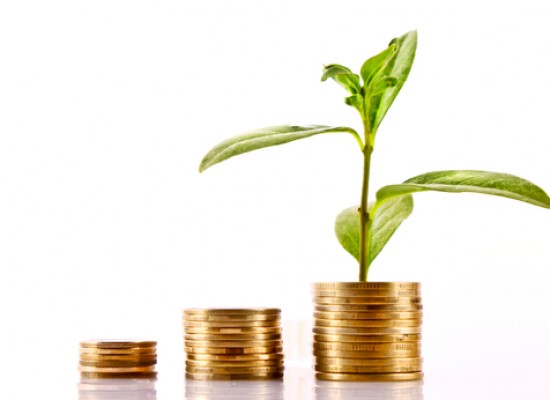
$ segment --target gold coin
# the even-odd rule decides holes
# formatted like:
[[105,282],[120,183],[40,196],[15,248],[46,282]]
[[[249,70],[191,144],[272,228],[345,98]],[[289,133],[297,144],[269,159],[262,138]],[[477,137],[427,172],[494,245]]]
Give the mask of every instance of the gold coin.
[[334,373],[321,373],[319,372],[315,374],[316,378],[321,380],[344,381],[365,381],[390,382],[395,381],[418,380],[422,379],[424,375],[422,372],[398,373],[369,374],[356,374]]
[[253,315],[260,314],[266,315],[267,314],[280,314],[281,310],[277,308],[238,308],[218,309],[214,308],[208,309],[190,308],[184,310],[184,315],[198,315],[202,314],[213,315],[218,314],[218,315],[241,314]]
[[224,374],[222,375],[231,374],[257,374],[276,373],[280,373],[284,372],[284,367],[280,366],[270,367],[272,366],[264,367],[249,367],[245,368],[241,367],[226,367],[222,368],[210,367],[202,367],[186,366],[186,373],[199,374]]
[[384,320],[391,319],[420,319],[423,317],[423,313],[418,311],[414,312],[330,312],[316,311],[313,316],[317,319],[346,320],[363,320],[380,319]]
[[383,335],[406,334],[421,334],[422,329],[420,326],[416,327],[328,327],[324,326],[320,327],[316,326],[313,329],[313,333],[318,334],[335,334],[339,335],[344,334],[358,335],[377,334]]
[[418,290],[364,290],[344,289],[339,290],[314,290],[314,296],[321,297],[389,297],[419,297],[422,291]]
[[334,290],[351,289],[374,290],[418,290],[421,288],[421,284],[417,282],[325,282],[323,283],[317,283],[313,284],[314,290]]
[[264,315],[258,314],[239,314],[219,315],[213,314],[215,315],[201,314],[194,315],[185,315],[184,319],[187,321],[210,321],[214,322],[233,321],[269,321],[280,320],[280,315],[276,314],[268,314]]
[[418,364],[400,365],[382,366],[378,365],[370,366],[351,366],[343,365],[321,364],[315,364],[315,372],[338,373],[392,373],[415,372],[422,372],[422,363]]
[[186,379],[203,380],[259,380],[278,379],[282,379],[284,375],[282,372],[277,372],[275,373],[267,373],[263,374],[259,373],[251,374],[210,374],[186,373]]
[[359,297],[349,296],[337,296],[323,297],[316,295],[313,299],[315,304],[320,305],[324,304],[327,305],[344,305],[348,304],[369,305],[384,305],[415,304],[420,304],[422,300],[420,296],[405,296],[401,297],[397,296],[391,297],[383,297],[363,296]]
[[423,305],[419,303],[411,303],[407,304],[331,304],[315,304],[315,311],[330,312],[417,312],[423,310]]
[[185,352],[193,354],[200,354],[223,355],[238,355],[259,354],[263,354],[278,353],[282,352],[282,347],[270,347],[258,346],[256,347],[227,348],[203,348],[185,347]]
[[222,341],[197,341],[185,340],[185,347],[202,348],[217,348],[221,347],[228,348],[258,347],[282,347],[282,340],[278,340],[249,341],[232,341],[228,340]]
[[283,366],[283,359],[269,360],[241,361],[208,361],[194,360],[186,359],[186,366],[201,367],[205,367],[226,368],[224,367],[238,368],[242,367],[244,368],[266,366]]
[[80,348],[79,352],[82,356],[83,354],[88,355],[156,355],[156,350],[155,346],[150,348],[139,348],[117,349],[110,349],[88,348]]
[[268,334],[272,334],[274,333],[281,334],[282,330],[280,326],[266,327],[200,327],[192,327],[186,326],[185,329],[186,334]]
[[81,348],[88,348],[111,349],[122,349],[145,348],[153,348],[157,345],[156,341],[141,341],[119,340],[88,340],[80,343]]
[[373,327],[387,328],[396,327],[419,327],[423,324],[421,319],[406,319],[402,320],[396,319],[358,320],[339,320],[323,319],[317,318],[315,321],[315,327],[364,327],[368,328]]
[[421,349],[405,350],[392,350],[370,351],[341,350],[324,350],[314,349],[313,353],[315,356],[326,357],[358,358],[383,358],[406,357],[421,357]]
[[104,368],[115,368],[132,367],[151,366],[156,364],[156,360],[142,361],[134,362],[136,361],[92,361],[80,360],[79,365],[84,366],[97,367]]
[[423,363],[423,358],[419,356],[413,357],[404,357],[382,358],[353,358],[331,357],[317,356],[315,359],[316,364],[351,366],[386,366],[409,365],[417,365]]
[[108,373],[86,372],[81,372],[80,374],[82,378],[91,379],[156,379],[157,375],[157,372],[137,373]]
[[189,334],[185,335],[185,340],[204,341],[224,341],[228,340],[235,341],[244,341],[267,340],[281,340],[281,333],[274,333],[272,334]]
[[257,321],[230,321],[232,320],[224,321],[194,321],[184,320],[184,328],[190,327],[194,327],[211,328],[216,327],[220,328],[235,327],[275,327],[280,325],[279,320]]
[[187,360],[200,361],[208,361],[231,362],[251,362],[269,360],[283,360],[284,357],[282,353],[255,354],[235,355],[204,354],[197,354],[187,353]]
[[372,352],[395,351],[419,351],[422,345],[418,342],[392,343],[355,343],[333,342],[313,342],[313,349],[326,350],[336,350],[359,351],[366,352],[370,351]]
[[157,359],[156,354],[142,354],[120,355],[114,355],[92,354],[88,354],[84,353],[80,355],[80,361],[110,361],[131,362],[135,362],[156,361]]
[[79,371],[82,372],[108,373],[147,373],[155,371],[155,366],[128,367],[114,368],[116,367],[99,367],[83,366],[79,366]]
[[417,334],[373,335],[352,335],[330,334],[314,334],[314,341],[321,342],[334,342],[357,343],[382,342],[393,342],[397,343],[406,342],[415,342],[421,340],[421,335]]

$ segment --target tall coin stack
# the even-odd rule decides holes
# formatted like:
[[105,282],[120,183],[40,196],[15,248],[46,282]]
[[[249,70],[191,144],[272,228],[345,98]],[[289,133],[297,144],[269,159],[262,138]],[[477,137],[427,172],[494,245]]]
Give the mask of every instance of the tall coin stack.
[[420,284],[411,282],[354,282],[352,283],[318,283],[313,285],[313,293],[315,306],[314,319],[314,338],[313,349],[315,360],[316,377],[323,380],[342,381],[400,381],[423,379],[421,349],[422,308]]
[[284,368],[283,361],[282,339],[280,321],[280,309],[264,308],[256,309],[185,309],[184,314],[184,319],[186,362],[186,377],[190,379],[205,380],[252,380],[279,379],[283,377]]
[[102,340],[92,340],[80,342],[80,361],[79,369],[82,378],[140,378],[145,379],[156,378],[156,366],[157,358],[155,341]]

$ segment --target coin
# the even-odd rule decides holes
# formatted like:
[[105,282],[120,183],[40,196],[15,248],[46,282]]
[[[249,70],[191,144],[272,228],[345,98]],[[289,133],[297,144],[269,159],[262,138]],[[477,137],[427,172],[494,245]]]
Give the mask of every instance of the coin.
[[155,366],[126,367],[122,368],[104,367],[99,367],[83,366],[79,366],[79,370],[82,372],[108,373],[145,373],[154,372]]
[[421,327],[422,323],[422,319],[407,319],[403,320],[399,319],[381,320],[383,319],[373,320],[339,320],[323,319],[317,318],[315,321],[315,327],[363,327],[367,328],[376,327],[382,328],[403,327]]
[[422,318],[423,314],[421,311],[411,312],[336,312],[316,311],[313,316],[317,319],[346,320],[359,320],[382,319],[384,320],[389,319],[418,319]]
[[247,327],[270,327],[279,326],[278,320],[270,321],[234,321],[230,320],[226,321],[194,321],[184,320],[184,328],[190,327],[203,328],[217,328],[240,327],[238,328]]
[[214,322],[233,321],[271,321],[280,320],[280,315],[276,314],[268,314],[264,315],[260,314],[238,314],[220,315],[199,314],[195,315],[185,315],[185,321],[210,321]]
[[366,290],[342,289],[326,290],[321,289],[321,290],[314,290],[314,296],[321,297],[419,297],[422,291],[418,290]]
[[139,362],[131,361],[92,361],[80,360],[80,365],[83,366],[106,368],[115,368],[132,367],[151,366],[156,364],[156,358],[155,360],[143,361],[137,361]]
[[275,333],[279,334],[282,332],[281,328],[278,324],[277,326],[267,327],[228,327],[224,326],[220,327],[194,327],[186,326],[185,329],[186,334],[262,334]]
[[399,334],[421,334],[422,329],[420,326],[414,327],[337,327],[315,326],[312,331],[316,334],[350,334],[354,335],[361,334],[359,335],[372,334],[390,335]]
[[155,348],[157,344],[156,341],[141,341],[119,340],[88,340],[80,343],[80,347],[84,348],[112,349],[122,349],[145,348]]
[[190,308],[184,310],[184,315],[195,315],[202,314],[213,315],[217,314],[221,315],[238,314],[280,314],[281,310],[277,308],[238,308],[216,309],[214,308],[208,309]]
[[115,355],[92,354],[80,353],[80,361],[112,361],[131,362],[154,361],[158,360],[156,354],[149,354]]
[[233,348],[252,347],[281,347],[283,343],[281,339],[277,340],[272,340],[250,341],[232,341],[228,340],[220,341],[198,341],[186,340],[184,344],[188,347],[203,348],[214,348],[223,347],[228,348],[235,347]]
[[81,377],[89,379],[154,379],[158,376],[156,372],[138,373],[109,373],[87,372],[81,372]]
[[407,304],[315,304],[315,311],[332,312],[411,312],[420,311],[423,309],[423,305],[419,303],[411,303]]
[[418,304],[422,302],[420,295],[414,296],[405,296],[401,297],[397,296],[389,297],[381,297],[363,296],[359,297],[353,296],[328,296],[324,297],[317,295],[313,299],[316,304],[338,305],[353,304],[373,305],[380,304],[378,305],[391,304]]
[[229,348],[207,348],[185,347],[185,352],[195,354],[228,355],[238,355],[257,354],[261,354],[278,353],[282,352],[282,347],[270,347],[259,346],[255,347],[251,347]]
[[322,350],[314,349],[313,352],[314,356],[328,357],[357,358],[382,358],[405,357],[417,357],[421,356],[421,349],[403,350],[392,350],[370,351],[341,350]]
[[335,373],[321,373],[319,372],[315,374],[317,379],[325,380],[342,381],[381,381],[388,382],[393,381],[416,380],[420,380],[424,376],[422,372],[398,373],[369,374],[357,374]]
[[321,342],[336,342],[357,343],[380,342],[394,342],[398,343],[403,342],[413,342],[421,340],[421,335],[419,334],[374,335],[353,335],[331,334],[314,334],[314,341]]
[[417,290],[421,288],[421,284],[418,282],[322,282],[313,284],[313,288],[316,290],[332,290],[351,289],[374,290]]
[[210,360],[206,361],[187,359],[186,362],[186,366],[205,367],[215,367],[219,368],[228,367],[234,368],[247,367],[270,366],[283,366],[283,359],[267,360],[243,361],[212,361]]
[[275,373],[267,373],[263,374],[259,373],[249,374],[210,374],[186,373],[186,379],[209,380],[255,380],[278,379],[282,379],[284,375],[282,372],[277,372]]
[[258,374],[277,373],[281,373],[285,370],[283,366],[244,367],[221,367],[204,367],[186,366],[186,372],[194,374],[224,374],[222,375],[231,374]]
[[80,348],[80,354],[93,355],[147,355],[156,355],[156,348],[152,347],[150,348],[137,348],[119,349],[115,349],[85,348]]
[[315,371],[319,372],[338,373],[392,373],[415,372],[420,372],[422,369],[422,362],[417,364],[401,365],[380,366],[382,365],[364,366],[352,366],[344,365],[322,364],[315,364]]
[[409,357],[400,357],[378,358],[347,358],[328,356],[330,357],[320,356],[315,357],[315,362],[318,364],[341,365],[352,366],[372,366],[376,365],[380,366],[403,365],[416,365],[423,362],[423,358],[419,356]]
[[277,340],[281,339],[281,333],[274,333],[272,334],[189,334],[185,335],[184,340],[205,341],[223,341],[227,340],[236,341],[244,341],[267,340]]
[[283,360],[283,354],[279,353],[255,354],[232,355],[210,354],[197,354],[187,353],[187,360],[206,361],[236,362],[245,361],[250,362],[254,361],[271,360]]
[[325,350],[337,350],[360,351],[366,352],[369,351],[373,352],[392,351],[418,351],[420,348],[420,342],[391,343],[356,343],[334,342],[314,342],[313,347],[314,349]]

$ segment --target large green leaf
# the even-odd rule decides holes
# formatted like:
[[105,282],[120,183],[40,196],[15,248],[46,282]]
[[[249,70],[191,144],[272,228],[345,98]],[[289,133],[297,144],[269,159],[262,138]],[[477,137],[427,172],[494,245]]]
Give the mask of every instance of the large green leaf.
[[437,171],[424,174],[408,179],[402,184],[385,186],[377,192],[377,204],[381,204],[390,199],[407,194],[424,191],[459,192],[466,192],[479,193],[500,196],[521,201],[545,208],[550,208],[550,198],[540,187],[525,179],[513,175],[493,172],[465,170],[452,170],[450,171]]
[[200,164],[199,171],[201,172],[214,165],[231,157],[259,149],[282,144],[324,133],[346,132],[352,134],[356,139],[362,149],[362,143],[360,137],[354,129],[347,127],[336,127],[319,125],[299,126],[283,125],[285,126],[275,126],[261,129],[223,141],[213,148],[205,155]]
[[370,110],[368,118],[371,131],[375,133],[391,105],[407,79],[414,60],[417,44],[417,31],[411,31],[400,37],[393,39],[389,46],[396,46],[396,51],[386,62],[381,70],[377,71],[375,76],[378,78],[392,77],[397,80],[397,84],[389,88],[379,95],[369,98]]
[[[411,213],[413,209],[413,203],[412,196],[408,195],[391,198],[374,211],[370,204],[372,221],[370,228],[367,257],[369,266],[386,244],[400,225]],[[355,258],[359,261],[360,253],[360,217],[357,205],[344,210],[336,217],[335,228],[336,235],[341,245]]]

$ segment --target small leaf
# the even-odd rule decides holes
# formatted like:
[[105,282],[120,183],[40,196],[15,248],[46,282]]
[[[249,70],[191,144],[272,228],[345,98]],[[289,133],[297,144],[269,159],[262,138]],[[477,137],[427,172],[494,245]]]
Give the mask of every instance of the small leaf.
[[375,82],[371,86],[369,95],[373,97],[381,94],[388,89],[394,87],[399,83],[397,79],[393,77],[384,77],[379,79]]
[[421,191],[462,192],[480,193],[499,196],[517,200],[545,208],[550,208],[550,198],[541,188],[529,181],[513,175],[493,172],[465,170],[453,170],[451,171],[439,171],[426,173],[409,179],[402,184],[385,186],[377,192],[377,202],[382,202],[394,197]]
[[331,64],[326,66],[325,66],[321,81],[325,81],[330,78],[334,79],[338,83],[348,91],[352,95],[360,93],[361,89],[360,81],[358,75],[353,73],[350,69],[344,66],[336,64]]
[[364,104],[364,100],[363,96],[359,95],[353,95],[345,98],[345,102],[346,104],[355,108],[363,115]]
[[338,240],[342,247],[347,251],[358,261],[360,256],[359,246],[360,240],[360,225],[359,206],[352,206],[354,207],[347,208],[338,214],[335,223],[335,232]]
[[376,76],[386,65],[391,58],[395,55],[396,51],[396,44],[390,44],[385,50],[375,56],[368,59],[363,65],[360,72],[363,80],[364,86],[367,87],[370,83]]
[[393,40],[390,45],[396,45],[396,53],[388,61],[380,71],[378,71],[377,76],[387,77],[391,76],[397,79],[398,84],[386,90],[379,96],[371,99],[371,105],[369,113],[370,128],[372,132],[376,132],[379,126],[398,93],[407,79],[414,60],[417,44],[417,35],[416,31],[411,31],[400,37]]
[[[411,213],[413,209],[413,201],[411,195],[406,195],[390,199],[383,204],[376,208],[375,212],[371,213],[372,220],[369,233],[370,237],[367,257],[369,266],[386,244],[400,225]],[[339,242],[355,259],[359,261],[360,255],[360,223],[359,206],[354,206],[344,210],[337,216],[335,224],[335,231]],[[372,204],[368,206],[373,210]]]
[[372,221],[370,229],[370,237],[367,266],[370,266],[372,262],[384,247],[403,221],[413,212],[413,200],[411,195],[405,195],[390,199],[375,209],[374,207],[371,215]]
[[282,144],[324,133],[329,133],[344,132],[352,134],[359,143],[362,149],[362,143],[360,137],[354,129],[346,127],[336,127],[319,125],[303,126],[282,125],[260,129],[249,133],[231,138],[220,143],[209,151],[202,160],[199,169],[202,172],[213,165],[232,157],[255,150],[263,148]]

